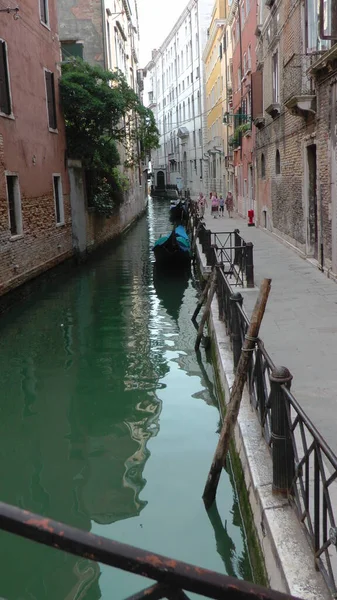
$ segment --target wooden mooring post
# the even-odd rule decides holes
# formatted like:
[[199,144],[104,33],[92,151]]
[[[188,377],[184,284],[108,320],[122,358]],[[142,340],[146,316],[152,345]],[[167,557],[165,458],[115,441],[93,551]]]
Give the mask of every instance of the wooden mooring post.
[[[210,311],[212,301],[216,288],[216,268],[214,268],[212,273],[209,279],[210,284],[209,287],[208,295],[206,303],[204,312],[201,319],[197,334],[195,345],[195,350],[198,351],[200,346],[201,341],[205,324]],[[199,303],[196,310],[199,312],[201,306],[198,310]],[[193,318],[195,319],[194,312]]]
[[249,326],[242,349],[240,359],[237,368],[235,378],[226,412],[225,418],[216,450],[208,476],[203,494],[203,499],[207,510],[215,500],[215,498],[222,468],[225,462],[231,439],[237,419],[240,407],[244,387],[251,358],[252,353],[255,347],[269,294],[271,285],[271,279],[264,279],[261,285],[259,295],[252,314]]

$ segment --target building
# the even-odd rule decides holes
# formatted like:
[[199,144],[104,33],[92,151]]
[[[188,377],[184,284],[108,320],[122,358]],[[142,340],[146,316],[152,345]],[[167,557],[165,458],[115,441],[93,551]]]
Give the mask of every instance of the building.
[[215,0],[208,32],[207,42],[203,52],[203,59],[205,66],[205,101],[206,111],[207,133],[205,145],[205,151],[208,157],[208,175],[206,189],[213,192],[224,193],[224,161],[223,118],[224,113],[223,106],[223,81],[222,66],[221,62],[222,58],[222,46],[224,34],[225,20],[225,2],[219,0]]
[[234,120],[233,116],[233,51],[231,26],[234,16],[234,12],[231,8],[231,3],[225,1],[225,24],[223,30],[223,40],[219,47],[219,56],[221,65],[222,91],[221,101],[223,114],[222,118],[223,126],[222,130],[223,146],[223,159],[222,166],[223,188],[222,190],[225,195],[229,191],[234,192],[234,160],[233,146],[229,144],[233,131]]
[[59,46],[56,7],[53,0],[28,0],[18,9],[0,10],[1,28],[0,51],[0,295],[4,294],[68,258],[72,255],[72,241],[68,175],[65,166],[66,146],[64,122],[59,107],[58,85],[60,66],[60,50]]
[[335,146],[336,94],[336,68],[337,46],[333,45],[332,38],[337,39],[336,12],[329,3],[306,3],[304,8],[301,2],[288,0],[276,1],[271,0],[260,6],[259,15],[257,54],[257,69],[260,74],[253,92],[253,117],[258,129],[256,137],[256,165],[258,177],[257,194],[258,203],[257,218],[260,225],[280,236],[321,267],[336,275],[337,269],[336,190],[335,182],[336,164]]
[[153,51],[151,60],[145,69],[150,82],[149,89],[149,105],[154,112],[160,135],[160,148],[152,153],[151,159],[154,179],[154,188],[156,193],[162,193],[167,186],[176,186],[183,191],[189,190],[192,196],[196,196],[199,191],[205,191],[205,177],[208,166],[204,154],[205,103],[204,98],[204,71],[202,59],[202,50],[207,38],[207,29],[212,9],[213,0],[191,0],[188,4],[168,36],[158,50]]
[[[124,75],[128,84],[141,98],[143,90],[143,72],[138,66],[139,32],[137,6],[136,0],[106,0],[100,3],[96,3],[86,0],[75,6],[71,0],[58,0],[58,10],[60,37],[63,62],[78,56],[92,65],[97,65],[106,70],[119,69]],[[139,161],[138,167],[124,168],[124,161],[126,156],[124,147],[119,143],[118,148],[121,159],[121,169],[128,178],[130,183],[129,190],[124,193],[124,200],[117,214],[109,219],[101,220],[93,212],[87,211],[83,198],[83,190],[86,186],[82,182],[81,164],[72,160],[71,167],[71,182],[74,183],[72,201],[75,208],[73,212],[73,224],[76,240],[80,240],[77,248],[80,253],[101,244],[117,235],[136,217],[145,209],[147,197],[147,183],[145,166]]]
[[233,103],[233,115],[229,115],[227,120],[232,124],[232,135],[229,142],[234,154],[233,164],[234,168],[234,187],[233,191],[236,208],[240,215],[246,217],[248,210],[254,209],[254,162],[253,153],[255,133],[255,127],[252,128],[251,111],[252,99],[251,95],[252,83],[252,73],[255,69],[255,56],[257,16],[257,4],[255,0],[234,0],[230,8],[229,19],[233,49],[232,65],[233,71],[232,85]]

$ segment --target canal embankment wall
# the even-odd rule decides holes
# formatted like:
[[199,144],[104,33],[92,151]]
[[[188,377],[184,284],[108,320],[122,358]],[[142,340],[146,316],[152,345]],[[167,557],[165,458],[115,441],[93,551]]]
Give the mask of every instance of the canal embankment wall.
[[71,239],[68,250],[54,259],[36,264],[29,270],[14,278],[8,279],[8,285],[0,287],[0,315],[9,309],[15,304],[27,298],[42,286],[47,285],[52,280],[59,276],[66,275],[81,262],[85,262],[89,257],[113,243],[140,219],[147,209],[148,197],[144,186],[137,185],[128,191],[125,197],[125,201],[119,208],[118,213],[109,219],[99,217],[87,208],[85,198],[82,174],[82,165],[77,161],[70,161],[69,171],[72,194],[72,212],[71,217],[72,237],[73,241],[71,246]]
[[[248,390],[245,388],[233,441],[236,453],[240,461],[243,475],[244,491],[248,496],[255,533],[261,548],[269,584],[271,588],[308,600],[327,599],[332,598],[321,574],[315,570],[313,556],[304,531],[292,507],[284,496],[274,493],[272,488],[273,470],[270,452],[262,435],[260,425],[250,401]],[[221,389],[219,394],[222,416],[224,416],[234,381],[234,371],[233,356],[229,337],[227,336],[224,323],[219,319],[219,308],[216,296],[213,300],[208,321],[209,334],[212,340],[217,378]],[[197,244],[197,260],[202,272],[207,276],[207,269],[201,247]]]

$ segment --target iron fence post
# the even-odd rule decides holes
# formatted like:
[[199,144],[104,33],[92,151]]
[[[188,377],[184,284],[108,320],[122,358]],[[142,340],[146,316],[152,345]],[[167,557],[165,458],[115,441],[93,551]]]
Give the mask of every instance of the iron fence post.
[[207,266],[215,267],[213,266],[215,266],[217,262],[216,257],[216,250],[217,246],[212,244],[211,244],[209,248],[207,250],[206,258],[206,262]]
[[241,293],[237,292],[230,297],[231,309],[231,334],[233,355],[234,367],[236,369],[241,355],[242,343],[240,327],[240,320],[239,313],[237,305],[242,306],[243,300]]
[[241,240],[239,229],[235,229],[234,232],[234,264],[236,265],[240,265],[242,261],[241,253],[242,251]]
[[211,231],[205,228],[204,228],[203,232],[203,236],[201,244],[202,246],[203,253],[206,257],[207,258],[210,245],[211,245]]
[[245,248],[245,253],[246,275],[247,287],[254,287],[254,275],[253,254],[253,245],[251,242],[247,242]]
[[290,389],[292,375],[286,367],[276,367],[272,372],[270,376],[271,388],[271,431],[272,451],[273,473],[273,480],[272,487],[274,492],[285,494],[291,492],[294,473],[294,455],[288,420],[286,401],[281,385],[285,385]]

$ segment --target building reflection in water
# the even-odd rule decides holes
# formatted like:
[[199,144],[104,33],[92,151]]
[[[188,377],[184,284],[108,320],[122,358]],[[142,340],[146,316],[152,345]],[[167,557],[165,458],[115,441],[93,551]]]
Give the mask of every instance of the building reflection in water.
[[[161,405],[156,396],[158,382],[168,370],[165,359],[158,351],[149,331],[149,314],[154,300],[151,296],[152,276],[151,266],[144,266],[148,261],[147,224],[145,218],[128,236],[131,245],[124,244],[63,281],[55,281],[2,319],[0,342],[0,384],[6,395],[0,407],[0,458],[1,500],[40,513],[89,531],[93,520],[105,524],[137,516],[148,502],[140,496],[146,483],[143,474],[145,464],[150,455],[147,445],[148,440],[158,433]],[[0,532],[0,555],[2,567],[1,596],[6,598],[43,600],[78,599],[95,600],[101,597],[99,585],[100,568],[97,564]]]

